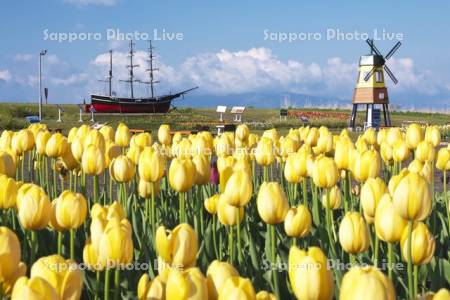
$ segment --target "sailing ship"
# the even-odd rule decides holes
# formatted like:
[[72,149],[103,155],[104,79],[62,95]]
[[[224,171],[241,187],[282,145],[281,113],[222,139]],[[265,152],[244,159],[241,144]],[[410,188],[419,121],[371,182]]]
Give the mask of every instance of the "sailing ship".
[[[109,73],[106,80],[100,80],[109,84],[109,91],[108,95],[91,94],[91,104],[86,104],[86,111],[94,111],[97,113],[166,113],[170,110],[172,101],[177,98],[182,97],[187,93],[198,88],[196,87],[172,94],[172,93],[156,97],[154,85],[160,82],[154,79],[154,72],[158,70],[158,69],[154,67],[154,56],[152,42],[149,41],[150,44],[148,58],[149,68],[145,70],[149,73],[149,81],[142,81],[135,78],[133,69],[140,66],[133,63],[133,59],[135,54],[134,47],[134,42],[130,40],[130,49],[129,53],[130,63],[128,66],[130,76],[127,80],[119,80],[127,83],[130,85],[130,97],[117,97],[112,90],[113,68],[113,51],[109,50],[110,58],[110,64]],[[134,83],[150,84],[150,97],[135,97],[134,92]]]

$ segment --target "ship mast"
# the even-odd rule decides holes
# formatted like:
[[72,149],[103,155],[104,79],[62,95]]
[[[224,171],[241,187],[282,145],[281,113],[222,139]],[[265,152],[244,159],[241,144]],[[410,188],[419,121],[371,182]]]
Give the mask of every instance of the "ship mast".
[[111,98],[112,94],[112,80],[113,76],[112,65],[112,60],[113,52],[111,49],[109,52],[110,56],[110,60],[109,67],[110,65],[108,76],[106,80],[100,80],[98,81],[104,82],[108,82],[109,86],[109,95]]
[[141,83],[150,84],[151,92],[151,96],[153,99],[154,95],[154,84],[160,82],[154,80],[154,71],[158,71],[159,70],[158,68],[154,68],[153,61],[154,63],[154,56],[153,52],[154,48],[152,45],[152,41],[150,39],[149,42],[149,58],[148,60],[149,64],[149,68],[145,70],[148,72],[149,72],[149,81],[147,82],[143,82]]
[[134,98],[134,82],[139,81],[134,79],[134,69],[135,67],[139,67],[139,65],[135,65],[133,64],[134,50],[134,43],[131,39],[130,44],[130,50],[129,54],[130,60],[130,65],[127,65],[128,68],[130,68],[130,76],[128,80],[121,80],[124,82],[128,82],[130,83],[131,97],[132,98]]

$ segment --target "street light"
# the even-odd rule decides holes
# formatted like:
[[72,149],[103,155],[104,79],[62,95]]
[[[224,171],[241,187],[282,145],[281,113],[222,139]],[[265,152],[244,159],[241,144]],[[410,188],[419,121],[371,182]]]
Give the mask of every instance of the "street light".
[[43,50],[40,52],[39,59],[39,121],[42,121],[42,56],[43,56],[47,54],[47,50]]

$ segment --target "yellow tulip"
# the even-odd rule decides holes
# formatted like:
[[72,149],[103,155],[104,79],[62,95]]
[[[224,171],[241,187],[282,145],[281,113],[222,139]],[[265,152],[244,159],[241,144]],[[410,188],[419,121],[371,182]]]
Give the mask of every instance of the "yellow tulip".
[[316,158],[314,163],[313,174],[313,180],[315,185],[322,188],[330,188],[334,186],[337,182],[339,178],[339,172],[336,164],[333,159],[325,156],[320,156]]
[[[133,146],[133,145],[129,147],[126,153],[126,155],[133,163],[133,164],[137,165],[139,164],[139,160],[142,153],[142,148],[138,146]],[[122,153],[122,149],[119,147],[121,151]]]
[[273,294],[266,291],[261,291],[256,294],[256,300],[277,300],[277,297]]
[[37,134],[36,141],[36,152],[41,155],[45,155],[46,147],[46,145],[51,136],[51,133],[48,131],[41,131]]
[[16,206],[17,197],[19,186],[15,180],[4,175],[0,175],[0,209],[7,209],[12,208]]
[[16,173],[16,166],[15,157],[10,153],[6,151],[0,151],[0,174],[3,174],[11,178],[14,178]]
[[441,141],[441,134],[438,126],[429,126],[426,128],[425,135],[425,141],[426,141],[430,143],[435,147],[439,146]]
[[158,138],[159,142],[163,145],[170,145],[171,143],[171,133],[170,126],[168,125],[163,124],[159,127],[158,134]]
[[259,136],[253,133],[250,133],[248,139],[248,147],[251,149],[253,149],[257,144],[259,140]]
[[122,155],[113,159],[110,165],[109,169],[110,175],[115,181],[120,182],[128,182],[132,180],[134,176],[136,171],[136,167],[133,163],[127,156],[123,155]]
[[360,182],[363,182],[370,178],[378,177],[380,173],[381,167],[381,163],[380,154],[375,150],[368,150],[362,153],[356,152],[352,154],[356,156],[353,159],[351,170],[355,179]]
[[[244,216],[244,206],[233,206],[229,204],[230,200],[228,194],[221,194],[218,200],[217,205],[217,212],[220,223],[226,226],[232,226],[236,225],[241,222]],[[239,214],[239,221],[237,220]]]
[[274,143],[276,143],[279,139],[279,135],[277,130],[275,129],[277,128],[273,128],[271,129],[265,130],[262,137],[269,138]]
[[299,183],[306,174],[306,153],[304,152],[296,152],[298,153],[293,153],[288,156],[286,160],[284,171],[284,175],[287,181],[291,183]]
[[22,129],[14,134],[11,141],[11,147],[16,154],[20,156],[24,153],[33,149],[35,145],[35,140],[33,134],[30,130],[26,129]]
[[283,159],[284,160],[291,154],[295,153],[299,148],[299,142],[289,137],[285,137],[287,138],[283,138],[283,140],[280,139],[280,145],[279,154]]
[[3,130],[0,136],[0,149],[3,150],[11,148],[11,144],[13,136],[14,136],[14,132],[9,130]]
[[415,123],[408,126],[405,137],[407,145],[409,149],[413,149],[417,147],[417,146],[424,138],[422,127],[418,124]]
[[211,300],[217,300],[218,296],[222,289],[228,279],[234,276],[239,276],[238,271],[230,264],[226,262],[221,262],[215,259],[208,267],[206,275],[207,277],[208,299]]
[[50,255],[52,256],[43,257],[37,260],[33,265],[31,269],[31,278],[41,278],[47,281],[55,290],[61,299],[69,299],[73,300],[80,299],[83,285],[83,277],[81,271],[73,260],[66,260],[62,257],[58,255]]
[[399,140],[403,139],[402,132],[401,134],[400,128],[396,127],[392,127],[388,129],[388,130],[386,138],[386,141],[389,145],[394,146],[395,142]]
[[408,147],[407,143],[403,140],[399,140],[395,142],[393,146],[393,157],[394,161],[399,162],[400,162],[404,161],[408,159],[410,155],[410,150]]
[[245,124],[241,124],[237,126],[236,131],[236,136],[239,140],[244,141],[245,141],[248,139],[250,132],[250,131],[247,125]]
[[138,283],[137,291],[139,300],[145,300],[149,299],[156,300],[165,300],[166,298],[165,293],[166,285],[161,278],[161,276],[157,276],[150,282],[148,274],[143,274]]
[[84,151],[82,157],[82,166],[83,172],[87,174],[88,175],[99,175],[104,171],[105,167],[105,159],[104,154],[99,148],[94,145],[89,145]]
[[405,168],[406,169],[402,169],[398,175],[393,175],[389,181],[388,186],[389,193],[393,196],[394,192],[401,180],[409,174],[409,170]]
[[0,281],[1,283],[12,280],[15,276],[18,271],[21,258],[21,249],[19,241],[16,235],[13,231],[6,227],[1,226],[0,229]]
[[340,300],[357,300],[361,299],[376,300],[396,300],[396,295],[394,287],[390,279],[378,269],[372,266],[365,266],[363,267],[357,266],[352,268],[343,276],[340,292]]
[[105,151],[106,143],[103,135],[97,130],[93,129],[88,132],[84,139],[84,148],[86,148],[90,145],[93,145],[97,147],[103,152]]
[[275,155],[274,151],[273,142],[272,140],[266,137],[262,137],[258,143],[256,148],[255,151],[255,156],[256,162],[260,165],[264,166],[268,166],[272,164],[275,159]]
[[35,277],[30,279],[24,276],[19,278],[14,286],[12,293],[11,300],[21,300],[25,299],[30,300],[38,300],[43,299],[43,295],[45,295],[44,299],[53,300],[59,300],[60,298],[54,288],[45,280],[39,277]]
[[289,209],[288,201],[284,192],[279,183],[275,182],[263,182],[258,193],[257,200],[257,206],[258,212],[261,218],[265,223],[270,224],[277,224],[283,222],[287,213]]
[[195,181],[196,173],[195,166],[191,159],[184,159],[174,158],[171,162],[169,170],[169,182],[172,188],[176,191],[181,193],[186,192],[191,189]]
[[84,139],[85,138],[76,136],[73,140],[70,145],[72,153],[75,159],[80,163],[81,163],[84,150]]
[[156,235],[156,249],[159,256],[168,264],[177,268],[187,269],[195,265],[198,248],[198,240],[197,235],[190,225],[183,223],[176,226],[168,235],[164,226],[160,226],[157,230]]
[[307,251],[301,250],[295,246],[290,248],[288,261],[289,265],[288,274],[292,289],[296,298],[299,299],[312,299],[329,300],[333,298],[334,290],[334,284],[332,272],[327,265],[327,258],[319,247],[310,247]]
[[19,188],[17,200],[18,217],[21,224],[25,229],[34,230],[38,230],[42,229],[47,226],[50,218],[50,201],[44,190],[40,187],[36,185],[32,184],[24,184]]
[[204,206],[205,208],[208,212],[209,213],[213,215],[217,213],[217,207],[220,196],[220,194],[216,194],[204,200]]
[[422,297],[419,299],[432,300],[446,300],[450,299],[450,292],[448,289],[442,288],[437,292],[435,293],[428,293],[426,294]]
[[122,147],[128,147],[130,144],[131,134],[129,129],[125,124],[121,123],[120,123],[117,128],[116,130],[115,137],[115,143]]
[[141,148],[150,147],[152,144],[152,137],[150,133],[148,132],[144,132],[132,136],[131,138],[130,145],[133,146],[137,146]]
[[358,152],[361,153],[365,152],[369,150],[369,147],[366,141],[366,140],[361,137],[358,137],[357,141],[355,143],[355,147]]
[[237,276],[232,276],[228,278],[220,290],[218,300],[255,300],[256,296],[253,286],[249,279],[244,278]]
[[208,183],[209,183],[210,179],[211,172],[210,161],[207,155],[201,154],[202,155],[197,155],[193,157],[192,161],[194,164],[196,171],[196,179],[195,184],[200,185],[204,185]]
[[110,126],[106,125],[107,126],[102,126],[99,130],[99,131],[103,136],[106,143],[110,142],[114,142],[115,137],[115,133],[114,129]]
[[355,254],[365,252],[368,248],[370,244],[369,233],[368,227],[362,216],[357,212],[347,212],[347,213],[342,220],[339,229],[339,241],[344,251],[348,253]]
[[395,210],[392,201],[392,199],[389,193],[385,193],[382,197],[376,209],[375,218],[375,231],[379,239],[389,243],[394,243],[400,241],[403,231],[407,224],[407,221],[400,217]]
[[45,151],[47,156],[52,158],[56,158],[61,156],[66,148],[67,140],[61,133],[54,133],[48,140],[46,145],[46,149]]
[[330,209],[334,209],[332,210],[339,209],[341,206],[342,198],[342,194],[338,186],[336,185],[330,189],[329,196],[329,200],[327,197],[327,192],[323,193],[322,198],[322,203],[325,208]]
[[418,174],[413,172],[411,172],[403,178],[398,184],[393,194],[393,202],[395,210],[401,217],[407,220],[411,220],[420,221],[425,219],[431,212],[431,193],[429,184],[425,178]]
[[348,170],[350,167],[350,157],[351,149],[355,149],[353,144],[349,138],[339,138],[336,143],[336,146],[334,155],[334,159],[338,168],[342,170]]
[[104,265],[112,267],[122,264],[128,264],[132,262],[133,258],[133,248],[132,231],[130,222],[126,219],[121,219],[113,217],[107,223],[99,242],[99,261]]
[[319,132],[317,128],[313,127],[314,128],[310,128],[308,131],[304,141],[305,143],[306,144],[312,147],[316,145],[319,136]]
[[380,153],[381,157],[385,163],[386,164],[390,165],[393,159],[393,147],[391,146],[387,143],[383,142],[381,145],[380,149]]
[[287,235],[291,237],[298,237],[296,238],[304,237],[308,234],[311,228],[312,223],[311,214],[306,206],[302,205],[297,206],[299,207],[294,207],[290,208],[285,218],[284,223],[284,228]]
[[333,137],[331,133],[327,130],[323,130],[319,135],[319,138],[318,138],[316,147],[313,148],[314,153],[317,154],[323,153],[327,153],[331,151],[333,146]]
[[77,131],[76,134],[77,137],[80,137],[84,139],[87,135],[91,129],[89,125],[85,124],[84,124],[80,126]]
[[442,171],[446,171],[450,170],[450,150],[449,150],[445,148],[441,148],[438,152],[436,162],[436,168]]
[[247,172],[243,171],[238,171],[233,173],[227,182],[224,192],[227,196],[226,198],[229,205],[242,207],[246,205],[250,201],[253,191],[253,184],[250,176]]
[[[426,264],[430,262],[434,254],[435,250],[435,239],[433,235],[425,224],[421,222],[415,222],[412,231],[411,247],[412,263],[415,265],[419,265]],[[404,230],[400,242],[401,250],[404,261],[408,261],[408,238],[409,224]]]
[[377,134],[374,128],[370,127],[364,132],[362,136],[367,143],[371,145],[375,145],[377,141]]
[[385,183],[381,178],[377,177],[378,178],[369,178],[363,185],[361,189],[360,197],[361,205],[363,209],[364,215],[369,224],[372,224],[374,219],[377,206],[380,200],[384,194],[388,192],[387,187]]
[[[120,146],[119,146],[115,143],[111,141],[109,142],[107,142],[105,154],[105,166],[108,167],[109,167],[112,160],[122,154],[122,150]],[[128,152],[129,153],[131,149],[129,149]]]
[[91,270],[96,270],[100,271],[104,269],[105,265],[102,265],[100,261],[99,262],[98,251],[98,247],[97,249],[95,248],[91,238],[88,238],[83,249],[83,261],[87,268]]
[[62,192],[60,196],[56,199],[55,204],[55,212],[56,220],[59,226],[64,229],[75,229],[81,226],[86,218],[87,212],[87,201],[81,193],[77,193],[67,190]]
[[147,182],[141,179],[140,178],[138,186],[138,190],[139,196],[146,199],[151,197],[154,192],[155,196],[156,197],[159,193],[161,183],[160,181],[154,182]]
[[176,269],[171,269],[168,276],[166,284],[166,300],[197,300],[208,299],[208,292],[207,288],[206,279],[198,268],[190,268],[184,271],[180,271]]
[[423,162],[429,161],[433,161],[435,158],[435,148],[431,143],[426,141],[421,141],[418,145],[415,152],[415,158]]

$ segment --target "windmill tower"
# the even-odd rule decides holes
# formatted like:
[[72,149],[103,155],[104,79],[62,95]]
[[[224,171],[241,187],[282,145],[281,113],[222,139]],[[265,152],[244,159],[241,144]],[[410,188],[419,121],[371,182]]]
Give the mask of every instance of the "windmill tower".
[[402,44],[399,42],[390,50],[386,56],[383,56],[374,44],[372,39],[366,40],[372,52],[368,55],[361,56],[359,64],[359,70],[357,82],[353,95],[353,108],[349,126],[353,129],[355,129],[356,116],[359,105],[366,105],[366,116],[365,127],[378,127],[381,120],[381,110],[377,107],[381,105],[383,113],[385,126],[391,126],[390,114],[388,106],[389,102],[388,92],[385,83],[384,70],[396,85],[398,81],[386,64],[386,61],[389,60]]

